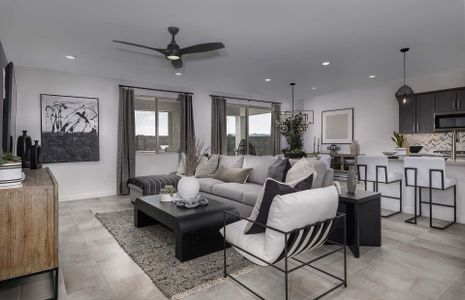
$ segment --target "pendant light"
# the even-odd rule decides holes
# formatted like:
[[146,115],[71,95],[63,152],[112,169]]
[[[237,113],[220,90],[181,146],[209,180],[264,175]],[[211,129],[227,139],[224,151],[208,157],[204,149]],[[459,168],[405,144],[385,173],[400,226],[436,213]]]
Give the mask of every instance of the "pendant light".
[[407,101],[407,96],[414,94],[413,89],[407,85],[405,84],[406,74],[406,53],[411,49],[407,48],[403,48],[399,51],[404,54],[403,55],[403,85],[399,88],[395,94],[396,97],[399,102],[405,104]]
[[293,83],[288,84],[291,86],[291,111],[281,111],[276,119],[275,127],[276,125],[282,133],[288,131],[289,127],[295,127],[300,132],[305,132],[309,125],[313,124],[313,110],[295,110],[295,106],[294,91],[295,83],[291,82]]

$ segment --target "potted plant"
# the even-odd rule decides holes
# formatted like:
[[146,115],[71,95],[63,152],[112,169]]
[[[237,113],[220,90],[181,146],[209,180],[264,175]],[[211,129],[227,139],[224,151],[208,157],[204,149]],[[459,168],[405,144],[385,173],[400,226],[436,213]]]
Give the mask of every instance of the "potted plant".
[[191,139],[188,141],[187,148],[188,150],[186,154],[185,169],[185,176],[182,177],[178,183],[178,196],[184,199],[192,199],[196,197],[199,193],[200,186],[198,180],[194,175],[201,158],[205,153],[203,150],[203,143],[195,139]]
[[406,141],[405,136],[399,133],[394,131],[392,136],[391,139],[395,144],[397,146],[395,149],[397,155],[405,155],[407,154]]
[[0,157],[0,187],[21,187],[21,182],[23,178],[21,158],[12,154],[13,153],[5,152]]
[[161,194],[161,199],[159,200],[166,202],[171,202],[173,197],[176,192],[176,189],[171,185],[166,185],[161,191],[160,196]]
[[282,135],[284,135],[289,146],[289,147],[282,150],[285,157],[292,158],[297,158],[306,157],[306,153],[303,149],[303,134],[305,130],[305,126],[303,124],[304,119],[302,113],[299,113],[292,116],[286,118],[283,123],[280,127],[280,131]]

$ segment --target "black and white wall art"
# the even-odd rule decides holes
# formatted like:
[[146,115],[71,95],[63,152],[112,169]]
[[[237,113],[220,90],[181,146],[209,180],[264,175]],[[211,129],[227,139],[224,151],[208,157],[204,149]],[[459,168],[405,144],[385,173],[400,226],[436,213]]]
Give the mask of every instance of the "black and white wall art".
[[44,163],[76,162],[91,161],[99,161],[99,111],[98,98],[81,97],[41,94],[41,137],[43,160]]

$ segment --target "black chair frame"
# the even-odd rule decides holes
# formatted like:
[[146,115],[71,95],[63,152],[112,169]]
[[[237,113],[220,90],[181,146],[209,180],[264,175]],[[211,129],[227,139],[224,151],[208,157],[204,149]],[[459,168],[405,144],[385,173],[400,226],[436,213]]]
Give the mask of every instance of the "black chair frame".
[[[425,187],[421,186],[418,186],[418,168],[408,167],[403,170],[405,171],[406,185],[408,187],[414,187],[415,191],[414,196],[414,216],[404,221],[411,224],[417,224],[417,218],[422,216],[422,204],[429,204],[429,225],[431,228],[443,230],[447,228],[456,223],[457,209],[457,199],[456,185],[446,188],[445,189],[444,182],[445,181],[444,174],[444,170],[440,169],[429,169],[429,186]],[[433,206],[439,206],[453,208],[453,221],[449,222],[443,226],[437,226],[433,225]],[[444,191],[450,189],[453,188],[453,205],[433,202],[432,191],[435,190],[440,190]],[[432,176],[435,172],[440,174],[441,178],[441,188],[434,188],[432,182]],[[422,189],[429,189],[429,201],[422,201]],[[414,185],[409,184],[408,180],[408,176],[409,172],[414,172]],[[419,204],[419,214],[417,214],[417,201]]]
[[[346,247],[347,243],[346,238],[346,215],[338,212],[334,218],[312,224],[286,232],[249,219],[228,211],[224,211],[224,225],[223,229],[224,239],[224,278],[231,278],[233,281],[241,286],[260,299],[264,300],[265,298],[261,296],[255,291],[250,288],[233,276],[227,272],[227,264],[226,249],[228,245],[238,249],[243,252],[284,273],[285,281],[285,299],[288,300],[290,298],[289,291],[289,274],[294,271],[306,266],[310,267],[339,281],[337,285],[317,296],[313,299],[320,299],[338,288],[342,286],[347,287],[347,268]],[[255,224],[260,227],[278,232],[284,235],[285,248],[284,251],[284,257],[275,263],[270,263],[240,247],[226,241],[226,214],[232,215],[238,218]],[[287,242],[290,234],[333,220],[334,221],[328,235],[329,236],[331,231],[334,230],[336,222],[342,220],[344,229],[344,243],[342,244],[331,241],[326,238],[325,244],[335,245],[339,247],[306,262],[288,255],[288,246]],[[343,279],[337,276],[312,265],[311,264],[315,262],[339,251],[343,251],[343,257],[344,272]],[[289,260],[292,259],[300,264],[292,268],[289,267]],[[284,259],[284,269],[276,265],[276,264]]]
[[[367,180],[367,164],[357,164],[357,170],[360,179],[361,170],[360,170],[362,166],[364,170],[364,180],[358,180],[364,182],[365,190],[367,190],[368,186],[368,182],[373,183],[373,188],[374,192],[379,192],[379,183],[386,184],[386,185],[398,182],[399,184],[399,197],[381,194],[381,197],[384,198],[399,200],[399,210],[392,213],[386,215],[382,215],[383,218],[388,218],[394,215],[401,213],[403,205],[402,203],[403,199],[402,185],[402,179],[394,181],[388,182],[388,178],[387,167],[378,165],[376,167],[376,172],[375,181]],[[385,177],[385,181],[379,181],[379,171],[383,168]]]

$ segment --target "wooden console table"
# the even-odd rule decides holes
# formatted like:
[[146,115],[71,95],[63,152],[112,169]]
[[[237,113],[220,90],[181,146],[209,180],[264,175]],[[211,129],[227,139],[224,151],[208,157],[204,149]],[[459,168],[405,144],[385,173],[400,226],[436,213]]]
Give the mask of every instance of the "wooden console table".
[[0,281],[50,272],[53,280],[54,298],[58,300],[58,268],[59,264],[58,251],[58,187],[54,176],[48,168],[34,170],[22,169],[27,178],[23,181],[23,187],[14,189],[0,189]]

